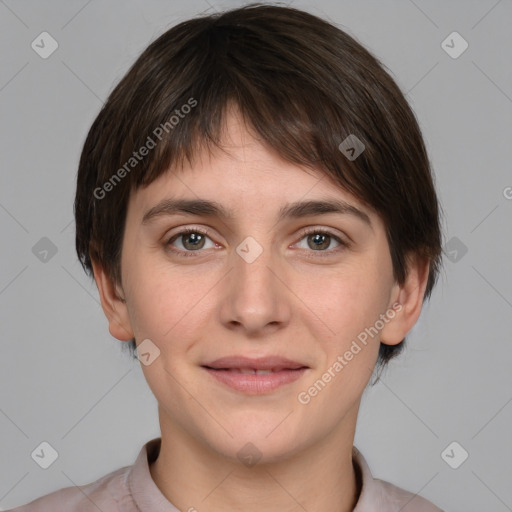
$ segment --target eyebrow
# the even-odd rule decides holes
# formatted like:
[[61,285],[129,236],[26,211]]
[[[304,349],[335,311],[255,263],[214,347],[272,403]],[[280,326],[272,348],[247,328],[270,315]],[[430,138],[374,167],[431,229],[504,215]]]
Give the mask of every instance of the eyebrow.
[[[233,220],[235,216],[233,210],[227,209],[222,205],[214,201],[202,199],[164,199],[144,213],[141,224],[145,225],[157,217],[174,215],[178,214],[187,215],[195,215],[211,217],[218,217],[227,220]],[[326,200],[314,200],[290,203],[283,206],[278,213],[278,222],[287,219],[296,219],[310,216],[328,214],[332,213],[353,215],[361,220],[373,229],[371,221],[369,217],[365,212],[341,199],[330,199]]]

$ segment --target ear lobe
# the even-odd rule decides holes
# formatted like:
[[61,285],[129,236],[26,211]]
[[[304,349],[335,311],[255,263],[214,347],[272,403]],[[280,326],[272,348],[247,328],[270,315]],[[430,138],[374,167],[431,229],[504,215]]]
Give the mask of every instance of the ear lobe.
[[126,302],[116,291],[114,284],[106,273],[102,265],[96,261],[92,261],[93,270],[96,283],[98,290],[103,311],[109,323],[109,331],[112,336],[121,341],[128,341],[134,338],[134,334],[131,325]]
[[389,345],[397,345],[402,341],[417,321],[421,313],[424,296],[428,280],[430,264],[429,261],[415,256],[408,259],[408,264],[407,275],[403,284],[396,284],[392,294],[391,293],[392,300],[389,305],[389,311],[395,311],[394,315],[381,331],[381,343]]

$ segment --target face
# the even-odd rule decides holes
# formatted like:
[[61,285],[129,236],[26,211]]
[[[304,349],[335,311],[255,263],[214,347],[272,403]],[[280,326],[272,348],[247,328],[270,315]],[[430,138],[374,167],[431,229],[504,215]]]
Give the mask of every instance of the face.
[[[137,190],[130,198],[122,251],[122,294],[127,301],[117,321],[124,326],[125,340],[134,335],[138,344],[144,341],[149,364],[141,364],[147,382],[158,401],[162,424],[177,434],[189,436],[218,454],[234,458],[247,441],[253,443],[267,461],[278,460],[343,432],[348,433],[355,425],[359,401],[376,362],[380,340],[399,321],[400,313],[391,307],[399,298],[400,288],[395,282],[384,225],[378,215],[329,179],[324,173],[305,169],[285,161],[253,138],[235,114],[228,116],[223,142],[227,152],[201,153],[193,165],[164,174],[146,188]],[[212,210],[173,211],[155,207],[165,200],[213,201],[231,215],[226,217]],[[240,367],[250,368],[255,361],[213,363],[225,357],[284,358],[288,361],[266,360],[274,374],[243,375]],[[294,203],[330,201],[345,205],[337,212],[322,213],[316,208],[295,209],[280,217],[280,212]],[[398,343],[405,333],[392,333]]]

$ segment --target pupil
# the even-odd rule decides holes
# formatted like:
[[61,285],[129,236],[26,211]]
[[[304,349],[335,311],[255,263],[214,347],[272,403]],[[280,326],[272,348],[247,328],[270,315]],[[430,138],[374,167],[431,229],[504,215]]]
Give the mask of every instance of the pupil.
[[202,234],[195,233],[191,233],[187,236],[188,239],[188,243],[194,247],[196,247],[201,243],[202,239]]
[[325,245],[325,241],[329,236],[327,235],[318,233],[312,236],[314,245],[312,248],[318,249],[319,248],[323,248],[323,245]]

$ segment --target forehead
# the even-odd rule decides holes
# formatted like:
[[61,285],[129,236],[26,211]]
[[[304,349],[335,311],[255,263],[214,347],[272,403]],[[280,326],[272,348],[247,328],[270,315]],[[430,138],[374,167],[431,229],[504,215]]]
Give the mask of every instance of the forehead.
[[168,198],[206,199],[226,206],[229,211],[241,214],[262,215],[266,212],[276,214],[282,205],[303,201],[337,199],[352,205],[372,217],[377,216],[373,210],[343,188],[321,168],[309,168],[284,160],[274,149],[270,147],[246,124],[236,108],[230,108],[225,118],[218,147],[212,144],[208,149],[205,145],[195,154],[192,162],[184,161],[183,165],[166,171],[148,186],[137,190],[130,196],[129,211],[136,212],[140,222],[144,213],[161,201]]

